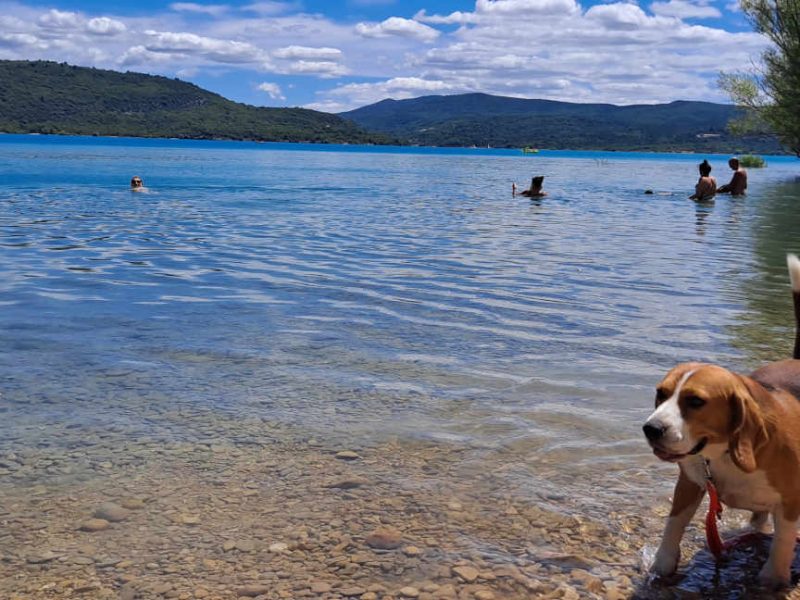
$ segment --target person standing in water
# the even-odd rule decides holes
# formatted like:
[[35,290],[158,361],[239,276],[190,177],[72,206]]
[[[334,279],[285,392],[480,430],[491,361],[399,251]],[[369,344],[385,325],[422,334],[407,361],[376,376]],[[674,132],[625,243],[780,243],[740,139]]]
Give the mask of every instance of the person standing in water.
[[717,191],[717,193],[728,193],[733,196],[744,195],[747,188],[747,172],[740,165],[738,158],[732,157],[728,162],[729,167],[734,171],[734,173],[730,182],[720,187]]
[[708,161],[704,160],[699,166],[700,177],[695,187],[695,193],[688,198],[699,201],[705,201],[713,199],[717,191],[717,187],[716,180],[710,175],[712,168]]

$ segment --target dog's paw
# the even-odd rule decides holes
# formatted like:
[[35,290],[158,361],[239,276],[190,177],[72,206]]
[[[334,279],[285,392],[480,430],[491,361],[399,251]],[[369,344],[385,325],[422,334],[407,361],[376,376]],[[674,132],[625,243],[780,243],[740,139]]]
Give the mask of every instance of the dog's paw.
[[650,568],[650,571],[655,574],[662,577],[666,577],[673,574],[677,569],[680,557],[680,551],[666,549],[662,547],[657,552],[653,562]]
[[763,586],[771,590],[775,590],[787,587],[790,583],[790,573],[789,569],[779,572],[775,570],[769,561],[768,561],[760,571],[758,577],[759,583]]

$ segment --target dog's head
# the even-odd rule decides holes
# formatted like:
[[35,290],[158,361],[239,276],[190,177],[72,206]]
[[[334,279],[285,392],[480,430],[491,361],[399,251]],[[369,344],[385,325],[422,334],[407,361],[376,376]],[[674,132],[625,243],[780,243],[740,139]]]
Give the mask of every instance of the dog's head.
[[691,455],[700,454],[710,445],[727,445],[734,463],[745,472],[753,472],[756,468],[755,451],[766,439],[764,423],[758,404],[754,400],[754,382],[718,366],[699,363],[684,363],[673,368],[656,387],[655,410],[642,427],[655,455],[665,461],[676,462]]

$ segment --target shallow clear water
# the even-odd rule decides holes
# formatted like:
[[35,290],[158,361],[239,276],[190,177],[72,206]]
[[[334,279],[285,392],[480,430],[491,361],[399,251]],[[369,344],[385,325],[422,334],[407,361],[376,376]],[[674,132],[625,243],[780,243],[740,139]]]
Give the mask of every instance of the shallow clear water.
[[[1,450],[65,426],[121,429],[133,437],[162,430],[163,422],[142,416],[145,406],[204,407],[234,415],[265,415],[314,436],[368,443],[392,436],[438,441],[466,448],[463,472],[481,472],[501,460],[514,493],[571,499],[585,511],[601,516],[620,502],[647,504],[670,488],[672,468],[657,464],[642,441],[639,427],[651,408],[654,383],[677,361],[706,359],[743,370],[789,354],[793,331],[784,253],[799,250],[800,163],[791,158],[772,158],[766,170],[750,170],[749,196],[699,205],[686,199],[696,179],[697,156],[551,152],[393,150],[345,147],[0,136],[0,324]],[[538,201],[510,196],[510,182],[524,183],[542,173],[549,196]],[[126,184],[134,173],[143,176],[150,193],[132,194]],[[724,157],[710,157],[720,183],[729,179]],[[169,436],[195,435],[170,421]]]

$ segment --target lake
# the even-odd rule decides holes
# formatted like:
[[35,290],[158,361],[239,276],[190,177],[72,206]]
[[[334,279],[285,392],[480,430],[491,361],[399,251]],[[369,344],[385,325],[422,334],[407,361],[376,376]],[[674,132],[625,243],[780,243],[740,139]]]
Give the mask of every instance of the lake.
[[[652,457],[641,433],[659,379],[675,362],[711,361],[742,371],[791,354],[794,324],[784,254],[800,251],[800,163],[792,157],[767,157],[768,169],[750,169],[748,197],[689,202],[702,156],[624,153],[401,148],[1,135],[0,140],[0,476],[0,515],[14,526],[0,534],[8,549],[0,574],[24,571],[33,591],[70,575],[111,594],[131,585],[195,593],[200,584],[221,598],[234,597],[236,586],[264,584],[266,597],[349,597],[347,587],[401,587],[485,591],[499,598],[529,597],[569,585],[581,594],[662,593],[643,582],[639,570],[657,544],[676,470]],[[709,560],[701,553],[700,517],[684,548],[684,591],[708,591]],[[139,507],[104,532],[75,533],[75,525],[108,500]],[[394,552],[367,544],[371,530],[384,525],[403,535],[404,550]],[[522,185],[541,173],[547,198],[511,198],[511,181]],[[732,568],[716,585],[721,598],[743,584]],[[731,176],[724,156],[708,156],[720,185]],[[195,570],[173,567],[181,548],[194,547]],[[461,565],[484,573],[476,579],[441,572]],[[141,175],[149,193],[130,193],[132,175]],[[333,590],[314,593],[305,572]],[[739,572],[752,575],[752,557],[742,557]],[[575,542],[583,538],[589,547],[576,559]],[[255,573],[266,560],[276,568]]]

